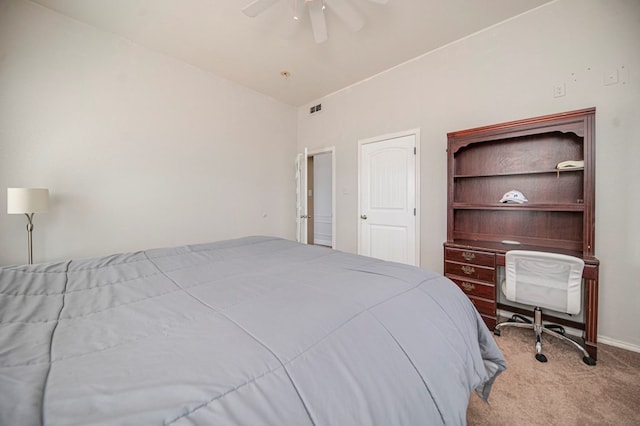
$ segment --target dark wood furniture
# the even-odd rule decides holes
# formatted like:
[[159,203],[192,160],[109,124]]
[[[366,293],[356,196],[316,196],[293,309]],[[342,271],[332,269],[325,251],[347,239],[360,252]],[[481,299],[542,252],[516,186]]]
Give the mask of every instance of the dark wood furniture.
[[[591,108],[448,133],[448,193],[447,240],[444,244],[444,271],[470,298],[491,330],[497,324],[497,310],[502,309],[531,316],[532,312],[498,302],[497,267],[503,266],[505,252],[515,249],[559,252],[582,258],[585,262],[584,276],[584,322],[554,317],[545,313],[545,319],[582,330],[585,347],[593,358],[597,359],[597,319],[599,262],[594,255],[595,165],[595,108]],[[514,189],[522,192],[529,201],[523,204],[507,204],[498,202],[506,192]],[[584,160],[584,167],[557,170],[557,164],[567,160]]]

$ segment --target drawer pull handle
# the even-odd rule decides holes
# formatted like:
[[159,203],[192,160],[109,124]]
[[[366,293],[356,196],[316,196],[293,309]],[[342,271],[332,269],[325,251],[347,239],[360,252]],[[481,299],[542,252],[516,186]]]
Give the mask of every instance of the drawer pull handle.
[[461,284],[464,290],[469,292],[474,290],[475,289],[475,285],[471,283],[467,282],[462,282],[462,284]]
[[475,273],[475,268],[467,265],[463,265],[461,268],[462,272],[465,274],[470,275],[474,273]]
[[470,252],[466,252],[466,251],[462,253],[462,256],[465,260],[470,261],[474,259],[475,258],[475,254]]

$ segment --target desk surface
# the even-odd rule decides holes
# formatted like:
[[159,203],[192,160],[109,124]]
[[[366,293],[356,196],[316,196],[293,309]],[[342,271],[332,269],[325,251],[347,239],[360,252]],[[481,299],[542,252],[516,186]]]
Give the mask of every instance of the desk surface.
[[595,266],[599,265],[599,260],[593,256],[589,257],[584,257],[582,252],[553,247],[521,244],[508,244],[500,242],[473,240],[455,240],[452,242],[446,242],[447,246],[459,248],[463,249],[468,248],[468,249],[485,250],[493,252],[498,255],[498,261],[500,262],[500,257],[502,263],[498,263],[500,265],[504,265],[504,255],[507,251],[514,250],[524,250],[550,252],[558,253],[582,258],[585,262],[585,266]]

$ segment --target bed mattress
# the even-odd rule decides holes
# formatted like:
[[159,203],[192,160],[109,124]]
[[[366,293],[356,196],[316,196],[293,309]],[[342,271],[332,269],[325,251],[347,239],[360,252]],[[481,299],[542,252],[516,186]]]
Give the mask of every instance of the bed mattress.
[[506,367],[505,360],[470,300],[446,277],[423,269],[271,237],[257,236],[213,243],[149,250],[90,259],[0,268],[0,425],[154,425],[406,425],[465,424],[469,396],[474,390],[486,400],[495,377]]

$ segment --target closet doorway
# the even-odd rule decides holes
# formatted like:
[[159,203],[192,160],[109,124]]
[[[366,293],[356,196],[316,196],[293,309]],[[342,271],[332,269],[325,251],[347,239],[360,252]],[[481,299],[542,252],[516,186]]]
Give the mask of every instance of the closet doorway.
[[297,195],[298,227],[297,238],[299,242],[335,248],[336,227],[335,220],[335,147],[321,149],[309,151],[305,149],[305,154],[298,154],[297,169]]

